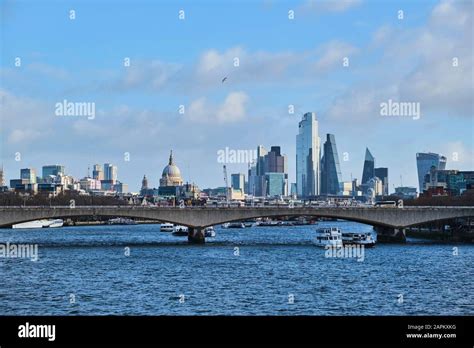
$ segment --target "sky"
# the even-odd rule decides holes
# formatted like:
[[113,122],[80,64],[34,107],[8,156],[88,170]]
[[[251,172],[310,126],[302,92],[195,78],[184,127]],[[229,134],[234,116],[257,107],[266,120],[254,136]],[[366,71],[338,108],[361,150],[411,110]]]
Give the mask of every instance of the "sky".
[[[322,146],[328,133],[334,134],[341,163],[342,179],[361,178],[366,146],[375,158],[376,167],[388,167],[390,191],[400,185],[417,187],[416,152],[436,152],[447,156],[447,169],[474,170],[473,43],[473,1],[385,1],[365,0],[315,1],[238,0],[151,1],[139,0],[105,1],[0,1],[0,154],[7,179],[19,178],[20,168],[34,167],[40,176],[43,164],[65,164],[67,173],[81,179],[95,163],[112,163],[118,166],[118,178],[134,191],[139,191],[143,175],[147,175],[150,186],[157,187],[171,149],[185,181],[194,182],[201,188],[225,186],[218,150],[254,150],[258,146],[279,146],[288,159],[289,181],[295,183],[295,154],[298,123],[305,112],[316,112]],[[417,103],[421,116],[385,116],[381,114],[381,103]],[[95,116],[57,114],[56,105],[64,101],[94,104]],[[228,173],[247,172],[247,163],[227,163]]]

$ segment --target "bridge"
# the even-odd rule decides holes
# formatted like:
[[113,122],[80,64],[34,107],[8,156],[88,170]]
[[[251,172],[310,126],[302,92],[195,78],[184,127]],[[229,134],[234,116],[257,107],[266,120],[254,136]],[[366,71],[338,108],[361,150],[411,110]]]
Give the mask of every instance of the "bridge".
[[7,227],[18,223],[40,219],[61,218],[70,218],[86,216],[122,217],[162,221],[187,226],[189,230],[188,240],[191,242],[200,243],[204,242],[203,228],[210,226],[235,221],[242,221],[262,217],[301,216],[335,218],[364,223],[374,226],[378,234],[382,234],[395,239],[405,240],[404,228],[432,222],[441,221],[458,218],[474,217],[474,206],[466,207],[388,207],[299,207],[277,206],[253,207],[163,207],[129,206],[48,206],[46,207],[0,207],[0,227]]

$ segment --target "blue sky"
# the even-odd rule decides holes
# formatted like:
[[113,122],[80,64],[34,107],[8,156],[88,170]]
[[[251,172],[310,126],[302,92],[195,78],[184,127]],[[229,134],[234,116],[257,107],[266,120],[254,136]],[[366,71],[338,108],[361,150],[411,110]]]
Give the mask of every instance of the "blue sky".
[[[327,132],[335,134],[344,180],[361,176],[366,145],[376,158],[376,165],[389,167],[390,189],[400,184],[417,186],[415,153],[426,151],[440,152],[448,157],[448,168],[474,170],[472,1],[386,1],[364,0],[328,1],[140,1],[1,1],[1,31],[0,92],[3,102],[0,127],[2,160],[8,179],[19,177],[19,168],[33,167],[40,171],[42,164],[60,163],[65,165],[68,173],[78,178],[87,174],[87,167],[95,163],[111,162],[119,166],[119,179],[137,191],[144,173],[156,187],[171,148],[185,180],[195,181],[201,188],[223,186],[221,163],[217,162],[217,151],[226,147],[238,150],[279,145],[288,157],[290,181],[295,179],[295,139],[298,123],[303,112],[314,111],[318,115],[322,143]],[[83,117],[59,117],[54,114],[54,106],[65,99],[75,102],[94,102],[97,110],[93,121]],[[420,103],[421,118],[380,116],[380,103],[389,100]],[[246,171],[246,164],[229,164],[230,172]],[[130,57],[131,67],[123,67],[124,57]],[[180,9],[185,10],[185,20],[178,19]],[[15,67],[15,57],[21,57],[21,67]],[[349,67],[342,66],[343,57],[349,58]],[[69,19],[69,10],[75,10],[76,19]],[[295,106],[295,114],[287,113],[290,104]],[[179,105],[185,105],[185,114],[178,113]],[[130,161],[124,161],[124,152],[130,153]],[[294,19],[287,18],[290,10],[294,10]],[[21,161],[15,161],[16,152],[21,153]],[[458,66],[453,67],[453,57],[458,58]],[[398,19],[399,10],[403,10],[403,20]],[[241,64],[233,66],[236,56]],[[349,160],[343,162],[343,152]]]

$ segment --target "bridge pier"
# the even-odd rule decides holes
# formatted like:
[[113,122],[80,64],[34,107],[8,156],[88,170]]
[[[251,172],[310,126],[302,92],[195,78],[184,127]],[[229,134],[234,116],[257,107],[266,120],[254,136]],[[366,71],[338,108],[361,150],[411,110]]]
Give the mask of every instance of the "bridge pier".
[[406,233],[405,228],[395,228],[383,226],[374,226],[374,230],[376,231],[377,235],[377,242],[394,243],[406,243]]
[[205,236],[204,232],[202,228],[194,227],[189,227],[188,230],[188,242],[194,244],[204,244],[205,242]]

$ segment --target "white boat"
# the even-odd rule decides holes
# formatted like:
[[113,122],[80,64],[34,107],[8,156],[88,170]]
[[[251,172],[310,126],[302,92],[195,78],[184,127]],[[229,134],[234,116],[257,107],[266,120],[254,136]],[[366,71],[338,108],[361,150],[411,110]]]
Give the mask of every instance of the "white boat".
[[64,223],[62,219],[54,219],[46,220],[48,219],[43,219],[41,220],[37,220],[16,224],[12,225],[13,230],[14,229],[24,229],[43,228],[53,228],[62,227]]
[[316,230],[316,234],[315,245],[323,247],[329,246],[334,247],[343,247],[342,238],[342,234],[339,228],[332,227],[330,228],[321,228]]
[[342,235],[342,240],[343,244],[350,244],[363,245],[366,247],[371,247],[375,246],[376,242],[376,240],[372,234],[368,232],[343,232]]
[[174,225],[170,223],[164,223],[160,225],[160,231],[163,232],[174,232]]
[[174,226],[174,229],[172,234],[176,236],[187,236],[188,234],[188,227],[180,225],[176,225],[178,226]]
[[44,227],[53,228],[63,227],[64,221],[61,219],[56,219],[54,220],[50,220],[49,219],[50,223],[48,226],[44,226]]
[[247,227],[241,222],[231,222],[229,223],[225,223],[221,226],[224,228],[243,228]]
[[206,227],[204,231],[205,233],[205,237],[215,237],[216,235],[216,233],[213,227],[211,225],[210,227]]
[[36,221],[32,221],[16,224],[15,224],[11,227],[14,229],[26,229],[37,228],[41,228],[43,227],[43,223],[42,220],[34,220]]
[[136,223],[134,220],[126,218],[119,217],[117,218],[109,219],[107,222],[107,224],[116,225],[135,225]]

